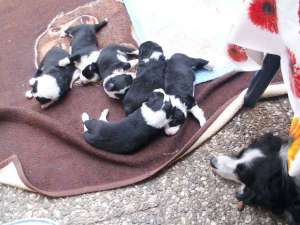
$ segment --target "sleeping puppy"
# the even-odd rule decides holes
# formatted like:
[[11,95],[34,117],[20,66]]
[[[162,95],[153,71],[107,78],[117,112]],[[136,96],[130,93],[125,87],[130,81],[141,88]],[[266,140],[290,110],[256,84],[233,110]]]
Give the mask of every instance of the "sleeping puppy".
[[[106,25],[108,20],[107,19],[97,24],[91,25],[87,24],[83,24],[71,27],[66,30],[64,35],[71,37],[71,49],[70,47],[71,56],[60,60],[59,65],[61,66],[65,66],[72,62],[74,62],[76,66],[80,71],[79,76],[82,76],[82,71],[87,67],[93,63],[98,59],[100,53],[98,49],[98,44],[96,34],[98,32]],[[92,79],[87,81],[94,82],[99,80],[99,73],[95,72]]]
[[69,91],[75,79],[76,75],[76,69],[74,65],[70,64],[64,67],[59,67],[58,63],[62,58],[69,57],[69,55],[66,51],[58,47],[54,47],[49,50],[41,62],[33,78],[30,79],[29,83],[33,89],[26,92],[25,96],[30,99],[34,97],[40,103],[42,108],[46,108],[55,102],[59,100],[65,96]]
[[94,74],[99,73],[100,77],[103,81],[103,87],[108,96],[115,99],[122,99],[128,89],[131,85],[135,77],[135,73],[128,71],[138,63],[138,50],[121,45],[113,44],[101,49],[100,55],[97,60],[97,62],[93,63],[84,70],[83,69],[82,76],[79,82],[88,83],[86,80],[94,79]]
[[171,106],[169,100],[169,98],[161,88],[153,91],[147,102],[143,103],[141,107],[124,119],[118,122],[108,122],[106,118],[108,113],[108,109],[104,110],[101,115],[99,120],[94,119],[90,120],[87,113],[82,113],[82,120],[84,124],[84,138],[88,143],[97,148],[105,150],[113,153],[124,154],[132,153],[134,152],[155,138],[169,121],[168,115]]
[[211,159],[211,166],[216,173],[224,178],[238,182],[242,184],[241,190],[236,195],[237,199],[244,204],[249,205],[260,206],[269,209],[274,213],[279,214],[285,213],[290,224],[300,224],[300,177],[292,177],[288,176],[287,161],[288,142],[283,140],[279,137],[271,134],[266,134],[256,140],[246,148],[236,155],[230,156],[221,155]]
[[165,132],[168,135],[172,135],[176,134],[187,117],[188,112],[192,113],[199,122],[202,127],[206,121],[203,110],[197,105],[194,96],[194,91],[195,71],[204,67],[208,64],[208,61],[201,59],[197,59],[186,56],[187,55],[176,53],[168,60],[165,73],[165,89],[166,93],[170,96],[171,103],[174,108],[173,116],[172,120],[168,126],[166,127]]
[[164,73],[166,62],[163,52],[162,48],[156,43],[149,41],[140,45],[139,52],[139,60],[137,70],[137,76],[134,80],[123,99],[123,104],[125,112],[127,115],[131,113],[141,106],[147,99],[151,94],[153,90],[164,87]]

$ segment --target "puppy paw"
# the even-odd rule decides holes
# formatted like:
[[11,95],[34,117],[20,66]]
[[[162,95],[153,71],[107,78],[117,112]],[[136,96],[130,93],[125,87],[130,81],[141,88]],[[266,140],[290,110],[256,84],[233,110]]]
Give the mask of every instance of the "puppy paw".
[[107,117],[109,112],[109,109],[104,109],[101,114],[99,120],[106,121],[107,121]]
[[165,134],[168,136],[173,136],[174,135],[179,131],[180,127],[181,126],[177,126],[173,127],[166,127],[164,130]]
[[73,82],[72,87],[76,86],[79,87],[84,86],[84,82],[83,82],[79,79],[80,80],[75,80],[77,81]]
[[85,121],[89,120],[89,116],[85,111],[83,114],[82,112],[81,119],[82,117],[82,122],[87,122]]
[[206,122],[206,119],[203,117],[199,119],[199,123],[202,128],[205,124]]
[[26,90],[25,97],[28,99],[32,99],[33,98],[33,94],[32,93],[29,89],[27,92]]
[[215,66],[211,63],[209,63],[203,67],[205,69],[211,71],[213,71]]
[[58,63],[58,65],[61,67],[63,67],[71,63],[70,59],[67,57],[63,59],[61,59]]
[[30,86],[33,86],[36,80],[35,78],[31,78],[28,83],[29,83]]

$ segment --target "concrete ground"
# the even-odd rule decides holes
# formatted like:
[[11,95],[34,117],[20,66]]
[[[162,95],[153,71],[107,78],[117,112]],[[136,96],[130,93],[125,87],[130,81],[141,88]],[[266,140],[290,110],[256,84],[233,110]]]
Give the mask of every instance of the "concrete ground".
[[139,224],[176,224],[181,225],[186,224],[190,225],[194,224],[201,225],[214,224],[231,225],[238,224],[267,225],[284,224],[284,221],[266,211],[259,208],[246,207],[243,212],[239,212],[236,207],[236,202],[234,195],[239,185],[221,179],[212,174],[209,164],[209,159],[213,154],[222,153],[229,153],[238,151],[249,143],[252,138],[269,131],[274,131],[282,135],[286,135],[289,122],[292,114],[287,98],[280,98],[275,100],[260,102],[253,110],[244,110],[237,116],[221,131],[192,154],[182,160],[156,177],[140,184],[121,189],[83,195],[75,197],[52,199],[6,186],[0,184],[0,224],[21,218],[36,217],[50,218],[61,224],[87,225],[95,224],[116,225]]

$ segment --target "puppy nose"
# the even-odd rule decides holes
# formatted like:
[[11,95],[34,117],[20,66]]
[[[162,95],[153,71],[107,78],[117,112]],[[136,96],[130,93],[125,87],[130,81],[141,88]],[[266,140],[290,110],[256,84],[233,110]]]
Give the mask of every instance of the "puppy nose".
[[212,167],[216,169],[217,169],[217,158],[216,157],[212,157],[210,160],[210,163],[211,167]]

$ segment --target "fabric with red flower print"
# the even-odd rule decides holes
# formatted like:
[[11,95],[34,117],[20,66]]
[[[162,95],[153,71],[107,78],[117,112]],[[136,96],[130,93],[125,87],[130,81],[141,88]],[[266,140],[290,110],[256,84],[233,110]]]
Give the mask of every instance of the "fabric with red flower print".
[[278,33],[277,18],[276,4],[275,0],[254,0],[250,5],[248,10],[249,17],[252,22],[263,29],[267,30],[273,33]]
[[227,53],[229,57],[233,60],[237,62],[243,62],[247,60],[248,58],[247,54],[244,48],[241,47],[237,45],[233,44],[229,44],[227,47]]

